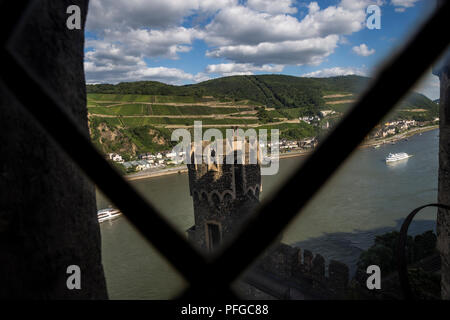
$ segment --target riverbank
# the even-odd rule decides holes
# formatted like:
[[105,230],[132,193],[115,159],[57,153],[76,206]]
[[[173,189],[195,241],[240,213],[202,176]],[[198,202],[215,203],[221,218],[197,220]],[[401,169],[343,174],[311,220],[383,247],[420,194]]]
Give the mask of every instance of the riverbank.
[[149,170],[139,172],[134,174],[126,175],[125,177],[126,179],[131,181],[151,178],[163,176],[175,174],[179,174],[186,173],[188,172],[187,168],[185,164],[179,166],[152,171],[147,171]]
[[434,126],[421,127],[412,129],[407,131],[388,138],[370,140],[365,142],[361,144],[360,148],[373,147],[379,145],[387,144],[395,142],[414,136],[414,135],[433,130],[438,129],[439,129],[439,125],[432,125]]
[[[421,133],[437,129],[439,128],[439,125],[417,128],[407,131],[391,137],[380,139],[370,140],[365,142],[358,147],[363,148],[374,147],[380,145],[394,143],[403,139],[405,139]],[[188,172],[185,164],[179,166],[151,171],[147,170],[125,176],[126,179],[130,181],[153,178],[163,176],[177,174],[183,174]],[[296,157],[305,156],[313,152],[313,150],[309,150],[305,151],[293,151],[285,153],[280,154],[279,157],[281,159]]]

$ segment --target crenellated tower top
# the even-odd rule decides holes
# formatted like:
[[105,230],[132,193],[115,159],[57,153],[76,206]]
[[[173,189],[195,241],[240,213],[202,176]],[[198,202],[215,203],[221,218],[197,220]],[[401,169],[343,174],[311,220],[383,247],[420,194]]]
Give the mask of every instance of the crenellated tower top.
[[260,150],[258,145],[252,144],[247,140],[241,141],[218,140],[213,142],[203,141],[201,146],[192,145],[190,156],[191,162],[188,166],[190,193],[193,199],[195,219],[195,225],[188,231],[189,237],[201,247],[210,250],[214,248],[250,214],[259,203],[259,195],[262,190],[260,160]]

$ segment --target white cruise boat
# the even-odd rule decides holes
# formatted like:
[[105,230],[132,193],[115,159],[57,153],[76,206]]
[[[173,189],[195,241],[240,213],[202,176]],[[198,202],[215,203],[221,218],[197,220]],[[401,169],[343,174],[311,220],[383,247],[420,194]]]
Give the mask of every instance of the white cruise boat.
[[98,220],[100,223],[107,220],[112,220],[119,217],[122,213],[117,209],[109,208],[105,209],[98,210]]
[[412,157],[412,155],[408,155],[407,153],[403,152],[401,153],[393,153],[395,154],[390,153],[386,158],[386,162],[388,163],[390,162],[394,162],[406,159]]

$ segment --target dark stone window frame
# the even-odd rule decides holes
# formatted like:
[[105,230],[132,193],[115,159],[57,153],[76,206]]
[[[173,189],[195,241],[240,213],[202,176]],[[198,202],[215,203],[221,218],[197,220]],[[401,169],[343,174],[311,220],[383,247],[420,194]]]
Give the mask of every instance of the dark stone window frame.
[[[400,100],[447,47],[450,38],[450,34],[442,31],[447,29],[447,18],[450,14],[450,1],[444,2],[399,53],[383,67],[368,89],[322,144],[316,150],[287,180],[281,188],[275,193],[270,202],[263,203],[258,212],[246,225],[231,243],[211,262],[202,255],[177,231],[172,228],[153,206],[136,193],[133,189],[102,157],[66,112],[59,106],[60,102],[39,82],[39,77],[26,67],[8,48],[8,40],[18,22],[27,18],[28,1],[8,2],[8,21],[3,22],[5,27],[0,31],[0,60],[2,64],[2,78],[6,86],[22,105],[53,139],[99,188],[115,203],[146,239],[152,243],[184,277],[190,283],[190,287],[180,298],[188,297],[221,298],[234,296],[230,288],[236,279],[271,243],[362,141],[365,137]],[[33,102],[37,99],[48,107],[37,111]],[[275,214],[281,205],[286,208],[283,215]],[[421,59],[416,59],[415,52],[421,52]],[[22,87],[27,87],[28,91],[27,95],[23,94]],[[60,134],[71,131],[71,135]]]
[[217,244],[217,247],[221,244],[223,235],[222,227],[222,223],[219,222],[214,220],[208,220],[206,221],[205,222],[205,237],[207,249],[209,252],[213,252],[214,248],[215,248],[211,243],[211,239],[212,235],[209,233],[211,232],[210,227],[212,225],[216,226],[218,228],[219,236],[219,240]]

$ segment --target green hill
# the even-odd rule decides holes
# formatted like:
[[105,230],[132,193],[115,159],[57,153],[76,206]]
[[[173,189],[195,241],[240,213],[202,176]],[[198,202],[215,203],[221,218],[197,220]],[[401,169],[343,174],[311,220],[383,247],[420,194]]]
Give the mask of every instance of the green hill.
[[[256,75],[254,76],[234,76],[215,79],[192,85],[175,86],[153,81],[125,82],[114,85],[110,84],[87,85],[89,118],[92,138],[95,144],[104,152],[119,152],[131,155],[167,149],[170,145],[170,135],[173,129],[179,127],[191,128],[195,120],[201,120],[204,126],[214,126],[222,130],[233,126],[259,128],[279,128],[282,138],[295,139],[310,137],[319,134],[321,125],[312,125],[301,122],[297,118],[307,115],[319,115],[321,110],[333,110],[338,112],[329,119],[333,124],[348,110],[361,93],[368,85],[370,78],[353,75],[327,78],[305,78],[282,75]],[[423,95],[414,92],[405,97],[388,119],[413,119],[421,121],[433,119],[438,116],[438,105]]]
[[[174,102],[200,102],[209,100],[203,97],[208,96],[223,101],[236,101],[247,100],[253,103],[264,105],[268,107],[281,108],[285,107],[294,108],[313,108],[324,104],[323,95],[331,93],[359,93],[366,85],[369,78],[357,76],[348,76],[328,78],[304,78],[281,75],[259,75],[255,76],[234,76],[215,79],[192,85],[175,86],[153,81],[129,82],[115,85],[107,84],[87,85],[87,93],[92,94],[105,94],[126,95],[126,101],[146,102],[164,102],[157,99],[163,96],[170,96]],[[132,95],[143,95],[139,101]],[[117,95],[113,100],[118,101]]]
[[[306,78],[283,75],[253,75],[251,76],[236,76],[226,77],[210,80],[196,84],[180,86],[169,85],[153,81],[127,82],[114,85],[108,84],[87,85],[87,92],[92,100],[99,100],[158,103],[188,103],[205,102],[213,100],[228,102],[246,101],[250,104],[261,105],[271,108],[302,108],[306,112],[316,112],[327,104],[323,96],[337,94],[354,94],[353,99],[363,91],[368,85],[370,78],[353,75],[325,78]],[[419,108],[429,110],[436,108],[436,104],[425,96],[417,93],[411,93],[400,106],[409,109]]]

